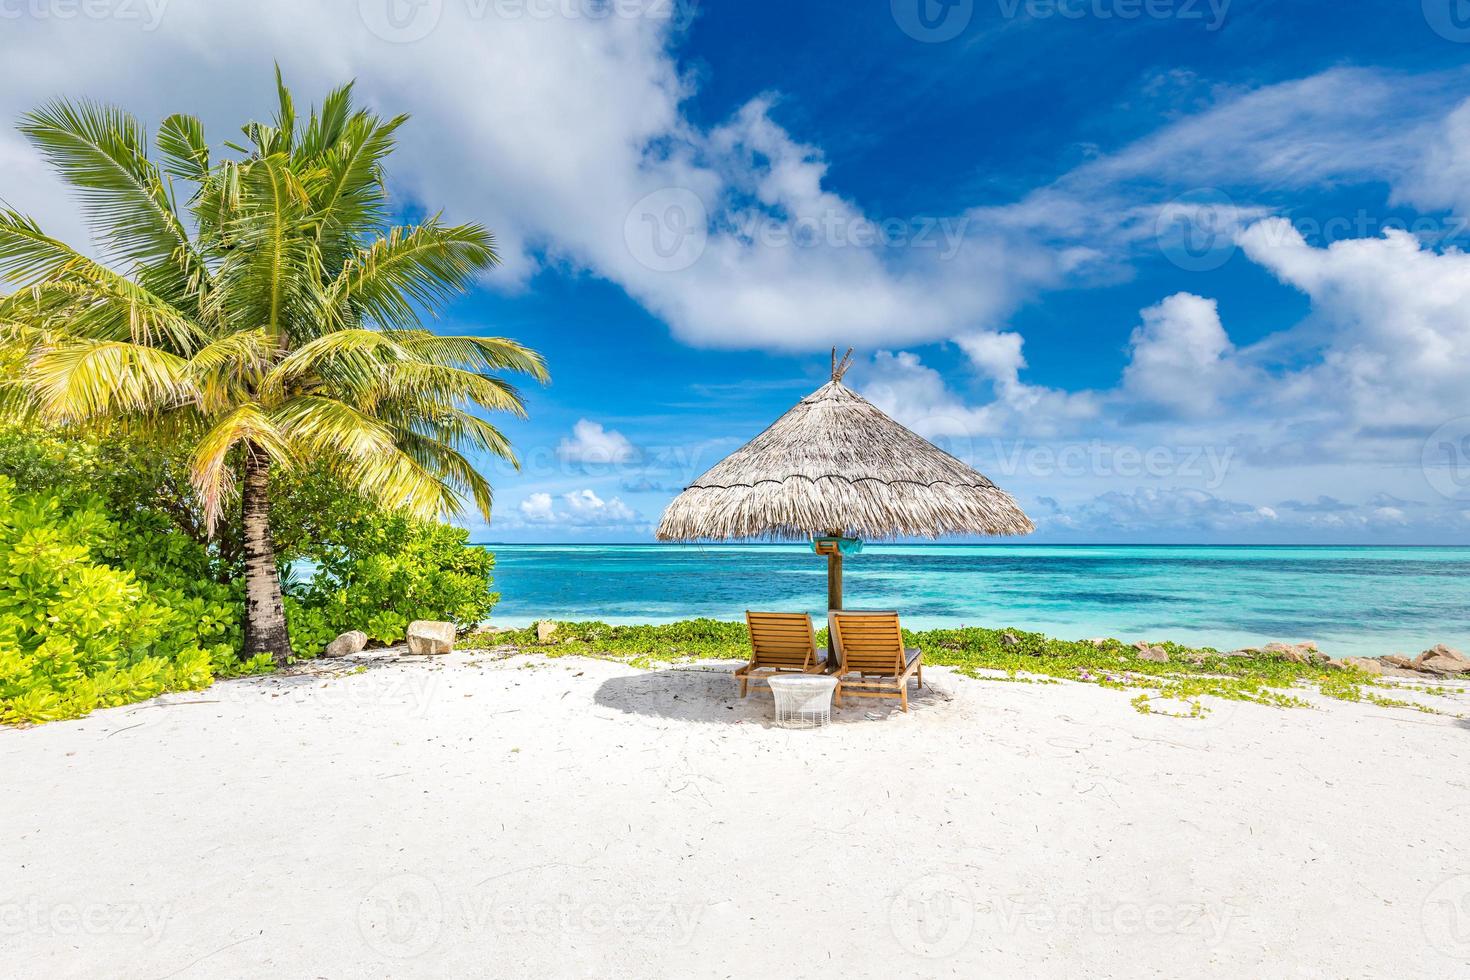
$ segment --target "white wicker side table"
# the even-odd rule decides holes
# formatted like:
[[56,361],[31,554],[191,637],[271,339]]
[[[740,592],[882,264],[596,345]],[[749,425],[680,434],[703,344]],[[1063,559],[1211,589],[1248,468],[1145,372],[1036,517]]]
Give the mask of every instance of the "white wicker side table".
[[822,674],[788,674],[771,677],[769,683],[775,700],[775,723],[779,728],[819,728],[830,724],[832,699],[839,682],[835,676]]

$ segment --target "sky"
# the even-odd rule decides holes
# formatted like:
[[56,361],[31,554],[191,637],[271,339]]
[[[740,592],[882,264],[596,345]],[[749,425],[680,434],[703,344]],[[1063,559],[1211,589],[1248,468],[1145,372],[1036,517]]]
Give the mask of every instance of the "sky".
[[[386,113],[412,115],[391,164],[390,189],[405,221],[434,211],[493,230],[503,260],[435,329],[513,337],[545,354],[553,381],[525,388],[529,420],[500,419],[522,458],[520,470],[487,461],[496,490],[493,520],[463,519],[476,541],[646,541],[671,496],[827,380],[831,347],[857,349],[848,383],[902,422],[974,465],[1015,497],[1038,524],[1034,542],[1470,544],[1470,105],[1470,4],[1461,0],[696,0],[0,0],[0,117],[8,122],[56,96],[118,103],[152,126],[173,111],[199,114],[216,145],[273,110],[273,61],[304,103],[353,78],[361,99]],[[68,241],[88,240],[74,202],[10,124],[0,134],[0,198]]]

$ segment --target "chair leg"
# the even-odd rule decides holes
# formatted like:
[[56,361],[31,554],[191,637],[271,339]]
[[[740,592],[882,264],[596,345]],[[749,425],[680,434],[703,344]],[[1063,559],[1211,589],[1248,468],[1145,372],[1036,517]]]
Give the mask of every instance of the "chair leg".
[[748,677],[742,676],[739,680],[740,692],[739,696],[742,699],[746,698],[747,690]]
[[908,696],[907,687],[906,683],[901,686],[900,693],[901,707],[903,712],[907,713],[909,709],[908,704]]
[[923,689],[922,670],[922,664],[919,664],[916,671],[917,681],[918,688]]

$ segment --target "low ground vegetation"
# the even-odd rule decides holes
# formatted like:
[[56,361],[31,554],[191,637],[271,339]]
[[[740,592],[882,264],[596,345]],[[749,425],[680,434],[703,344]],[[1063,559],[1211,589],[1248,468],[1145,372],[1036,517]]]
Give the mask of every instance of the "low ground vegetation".
[[[1287,708],[1308,707],[1302,695],[1314,689],[1327,697],[1437,713],[1436,709],[1389,696],[1384,692],[1399,689],[1359,670],[1323,663],[1297,662],[1288,653],[1254,652],[1247,655],[1166,643],[1148,645],[1153,658],[1146,658],[1138,647],[1115,639],[1066,641],[1020,630],[969,627],[904,632],[906,645],[923,649],[926,663],[954,668],[958,673],[983,681],[1034,683],[1081,682],[1137,693],[1132,702],[1137,711],[1200,718],[1210,713],[1208,697]],[[549,643],[540,643],[536,627],[470,637],[463,645],[511,645],[551,656],[578,655],[614,659],[645,668],[660,664],[711,659],[741,659],[749,656],[748,635],[744,623],[701,619],[661,625],[618,626],[599,622],[558,622]],[[818,632],[818,644],[826,644],[827,632]],[[1440,693],[1421,684],[1415,690]],[[1167,654],[1167,661],[1156,659],[1160,649]]]

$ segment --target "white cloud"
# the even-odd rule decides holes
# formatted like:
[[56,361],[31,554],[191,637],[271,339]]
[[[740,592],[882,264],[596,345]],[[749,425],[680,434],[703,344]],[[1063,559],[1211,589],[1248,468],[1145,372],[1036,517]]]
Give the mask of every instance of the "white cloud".
[[1099,405],[1092,392],[1071,392],[1029,384],[1019,377],[1026,365],[1019,333],[989,331],[968,333],[956,338],[979,379],[990,386],[994,397],[986,405],[967,405],[965,397],[951,389],[942,376],[912,352],[877,352],[870,365],[864,365],[854,382],[875,405],[920,434],[930,437],[1018,436],[1027,435],[1047,437],[1070,431],[1098,415]]
[[1435,252],[1406,232],[1389,230],[1382,238],[1343,240],[1322,248],[1312,246],[1284,219],[1271,219],[1252,226],[1241,238],[1247,255],[1311,298],[1314,318],[1300,328],[1301,340],[1316,345],[1320,358],[1296,375],[1294,395],[1305,402],[1338,407],[1336,425],[1357,428],[1421,430],[1421,436],[1445,420],[1470,412],[1470,255],[1457,251]]
[[948,387],[939,372],[924,365],[915,353],[879,351],[874,357],[871,366],[863,366],[858,384],[863,394],[881,410],[927,438],[965,437],[999,431],[1001,411],[993,406],[970,407]]
[[1130,397],[1171,415],[1198,418],[1217,410],[1220,399],[1238,391],[1246,374],[1234,357],[1235,351],[1221,322],[1216,301],[1181,292],[1141,312],[1143,323],[1134,330],[1130,340],[1131,359],[1123,374],[1123,386]]
[[598,465],[626,464],[636,461],[639,456],[638,450],[623,434],[614,430],[606,430],[602,424],[582,419],[574,424],[572,438],[562,438],[557,450],[559,458],[568,462]]
[[606,502],[590,489],[585,489],[566,494],[563,498],[568,508],[568,513],[574,523],[618,524],[629,523],[637,518],[636,513],[616,497]]
[[1463,216],[1470,216],[1470,99],[1435,126],[1429,138],[1423,141],[1422,154],[1411,154],[1410,159],[1418,159],[1408,175],[1396,188],[1395,201],[1417,205],[1423,209],[1445,209]]
[[555,519],[553,500],[550,494],[543,492],[536,492],[531,494],[519,504],[519,511],[524,519],[538,523],[548,523]]
[[546,492],[532,492],[520,503],[518,509],[521,519],[526,523],[544,526],[555,525],[578,527],[625,527],[639,524],[639,515],[619,498],[603,499],[591,489],[582,489],[566,493],[557,498]]

